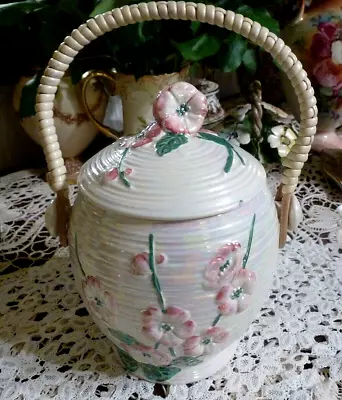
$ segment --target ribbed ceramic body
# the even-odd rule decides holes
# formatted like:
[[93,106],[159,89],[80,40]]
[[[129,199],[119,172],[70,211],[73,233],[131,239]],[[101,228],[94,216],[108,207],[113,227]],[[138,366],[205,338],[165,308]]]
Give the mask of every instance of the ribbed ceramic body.
[[[224,173],[223,168],[227,153],[223,146],[193,138],[186,145],[194,161],[196,152],[203,169],[191,170],[191,162],[186,173],[190,174],[187,178],[180,174],[182,156],[180,149],[166,155],[162,164],[169,164],[164,170],[153,164],[153,146],[130,151],[124,164],[133,170],[129,175],[131,188],[125,188],[117,178],[105,186],[101,180],[104,172],[117,163],[119,145],[115,144],[105,149],[88,162],[82,170],[79,183],[80,191],[73,209],[69,237],[73,269],[79,289],[91,315],[101,330],[115,346],[123,364],[128,371],[148,380],[167,383],[188,383],[207,377],[223,367],[234,353],[238,340],[256,316],[268,295],[277,260],[278,246],[278,221],[272,196],[267,187],[265,173],[257,161],[241,149],[236,149],[240,158],[235,157],[229,173]],[[191,218],[184,217],[186,212],[190,215],[196,199],[196,185],[191,187],[191,173],[202,193],[197,202],[205,215],[205,204],[212,204],[212,210],[222,208],[216,215],[199,217],[194,209]],[[160,218],[156,204],[161,201],[174,203],[173,218],[171,209],[167,218]],[[152,190],[153,185],[163,187],[158,198],[154,191],[142,193],[141,181]],[[131,189],[133,198],[126,198],[123,194],[121,205],[117,196]],[[206,142],[205,156],[200,157],[201,145]],[[225,195],[227,206],[226,211],[220,202]],[[133,172],[141,169],[145,171],[141,176]],[[158,217],[152,218],[155,204]],[[180,211],[182,198],[184,202],[184,209]],[[189,188],[181,182],[187,179]],[[179,182],[179,192],[173,191]],[[217,204],[212,194],[217,192]],[[135,197],[136,207],[130,202]],[[218,170],[217,176],[212,172]]]

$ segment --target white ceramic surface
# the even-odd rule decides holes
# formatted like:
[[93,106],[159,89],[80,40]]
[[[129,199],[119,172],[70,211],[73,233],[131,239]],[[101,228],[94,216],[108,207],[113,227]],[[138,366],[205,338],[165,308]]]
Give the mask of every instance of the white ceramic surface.
[[[158,136],[150,143],[140,148],[132,150],[122,163],[122,169],[131,168],[129,179],[133,181],[130,191],[116,179],[106,185],[102,183],[104,175],[118,165],[125,150],[125,144],[133,143],[134,139],[122,139],[95,155],[91,162],[91,167],[85,168],[80,172],[79,184],[82,191],[86,192],[88,197],[94,201],[101,203],[103,208],[122,214],[144,218],[174,220],[180,220],[205,217],[228,211],[237,207],[242,200],[247,201],[253,198],[260,189],[260,182],[265,182],[265,172],[261,164],[248,153],[243,151],[243,158],[246,164],[243,168],[236,155],[229,174],[224,173],[224,167],[227,160],[227,150],[224,146],[189,136],[187,144],[163,157],[157,157],[153,148],[160,137]],[[238,147],[237,152],[242,153]]]
[[[161,158],[155,152],[155,142],[128,150],[122,168],[132,170],[127,176],[131,186],[127,187],[118,177],[106,183],[103,179],[108,171],[119,165],[125,146],[134,142],[135,138],[123,139],[104,149],[85,164],[79,178],[79,193],[72,212],[69,236],[72,263],[77,284],[89,311],[97,324],[117,348],[124,365],[129,371],[149,380],[170,383],[186,383],[201,379],[214,373],[223,366],[234,352],[237,341],[255,317],[267,297],[277,262],[278,244],[278,223],[274,202],[266,184],[265,174],[261,165],[246,152],[238,148],[229,173],[223,171],[227,157],[227,149],[223,146],[195,137],[189,137],[189,142]],[[223,287],[231,287],[236,290],[243,289],[230,315],[222,315],[217,321],[223,301],[218,300]],[[226,280],[219,278],[220,268],[224,275],[228,258],[234,271]],[[151,243],[154,251],[155,276],[151,273],[148,263]],[[164,303],[164,313],[154,313],[160,306],[161,297]],[[243,256],[248,258],[245,269],[241,269]],[[154,276],[158,279],[159,293],[152,281]],[[234,273],[243,275],[239,282],[233,277]],[[153,339],[162,331],[162,340]],[[231,248],[224,255],[224,248]]]

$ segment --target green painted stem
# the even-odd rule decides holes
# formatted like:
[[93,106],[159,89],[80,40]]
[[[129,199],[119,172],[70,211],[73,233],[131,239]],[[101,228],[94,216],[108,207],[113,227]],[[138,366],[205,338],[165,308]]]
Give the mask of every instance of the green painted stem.
[[161,291],[160,283],[155,269],[155,265],[154,244],[154,238],[153,234],[149,234],[149,265],[152,275],[152,283],[157,293],[159,305],[160,305],[162,312],[165,312],[165,301],[163,295]]
[[244,160],[234,147],[229,143],[228,143],[231,147],[234,152],[237,156],[242,164],[245,165],[245,161]]
[[205,140],[214,142],[215,143],[223,146],[227,149],[228,155],[226,164],[224,168],[224,170],[227,174],[229,172],[231,168],[233,163],[234,153],[237,155],[240,161],[244,166],[246,164],[245,163],[243,159],[240,155],[230,143],[225,139],[221,137],[211,134],[203,132],[199,132],[198,137]]
[[253,237],[254,231],[255,222],[256,218],[256,214],[254,214],[250,230],[248,243],[247,250],[243,258],[243,269],[245,269],[248,261],[252,244]]
[[217,325],[220,320],[222,316],[222,314],[218,314],[214,321],[213,321],[212,325],[213,327]]
[[126,148],[123,153],[119,163],[118,169],[119,177],[126,187],[130,187],[131,185],[130,183],[125,176],[124,171],[122,171],[122,165],[124,160],[126,156],[128,151],[129,151],[129,148]]

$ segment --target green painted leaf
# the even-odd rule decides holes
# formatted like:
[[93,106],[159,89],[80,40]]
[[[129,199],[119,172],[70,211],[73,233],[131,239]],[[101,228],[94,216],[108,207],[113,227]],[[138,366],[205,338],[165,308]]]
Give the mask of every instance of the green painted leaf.
[[128,345],[133,345],[138,343],[138,341],[133,337],[120,331],[112,329],[113,328],[108,328],[111,334],[115,337],[122,342],[123,342]]
[[172,363],[172,365],[185,366],[183,365],[187,366],[192,367],[190,366],[195,366],[203,362],[200,358],[201,357],[194,357],[184,356],[174,360]]
[[247,41],[244,37],[233,32],[231,32],[225,41],[225,45],[226,50],[220,62],[221,64],[221,69],[225,72],[232,72],[236,70],[242,64],[243,56],[247,48]]
[[164,382],[170,379],[181,371],[181,369],[177,367],[171,366],[163,366],[159,367],[146,364],[141,364],[145,377],[149,380],[155,381],[158,382]]
[[122,350],[117,347],[117,350],[120,357],[120,359],[125,369],[126,370],[132,373],[134,373],[139,367],[139,363],[135,360],[128,354]]
[[181,134],[174,134],[168,133],[161,139],[156,143],[156,149],[158,156],[162,156],[178,148],[182,145],[188,142],[188,138],[185,135]]
[[110,11],[115,8],[116,4],[116,0],[101,0],[96,6],[90,14],[89,17],[94,17],[99,14],[106,13],[104,12]]
[[217,53],[221,46],[221,41],[217,37],[206,34],[203,34],[188,41],[181,43],[174,42],[174,44],[178,49],[185,60],[194,61],[199,61],[211,56]]
[[243,65],[252,73],[255,74],[257,70],[257,62],[256,51],[254,48],[250,48],[246,50],[243,56],[242,61]]
[[259,8],[251,7],[247,5],[241,5],[237,10],[236,12],[242,14],[242,15],[251,19],[254,21],[258,22],[263,26],[269,29],[269,30],[277,35],[279,35],[280,31],[279,23],[275,20],[265,8]]

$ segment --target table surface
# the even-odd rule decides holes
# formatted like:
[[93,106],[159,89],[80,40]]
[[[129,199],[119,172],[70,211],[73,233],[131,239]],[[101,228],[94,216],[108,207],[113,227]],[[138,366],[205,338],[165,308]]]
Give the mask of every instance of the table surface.
[[[22,171],[0,178],[0,400],[73,400],[80,399],[151,400],[155,399],[182,400],[256,399],[295,400],[342,400],[342,245],[339,249],[338,239],[342,234],[342,218],[336,210],[342,201],[342,193],[322,176],[318,157],[313,157],[305,168],[297,193],[303,208],[305,219],[295,234],[289,234],[286,246],[280,253],[279,264],[270,295],[259,314],[242,339],[235,355],[224,370],[212,377],[191,385],[169,386],[155,385],[127,375],[117,361],[109,343],[91,320],[76,290],[69,262],[67,249],[59,249],[57,240],[50,237],[44,227],[44,211],[53,195],[44,180],[43,171]],[[269,184],[273,192],[279,180],[279,171],[275,168],[268,173]]]

